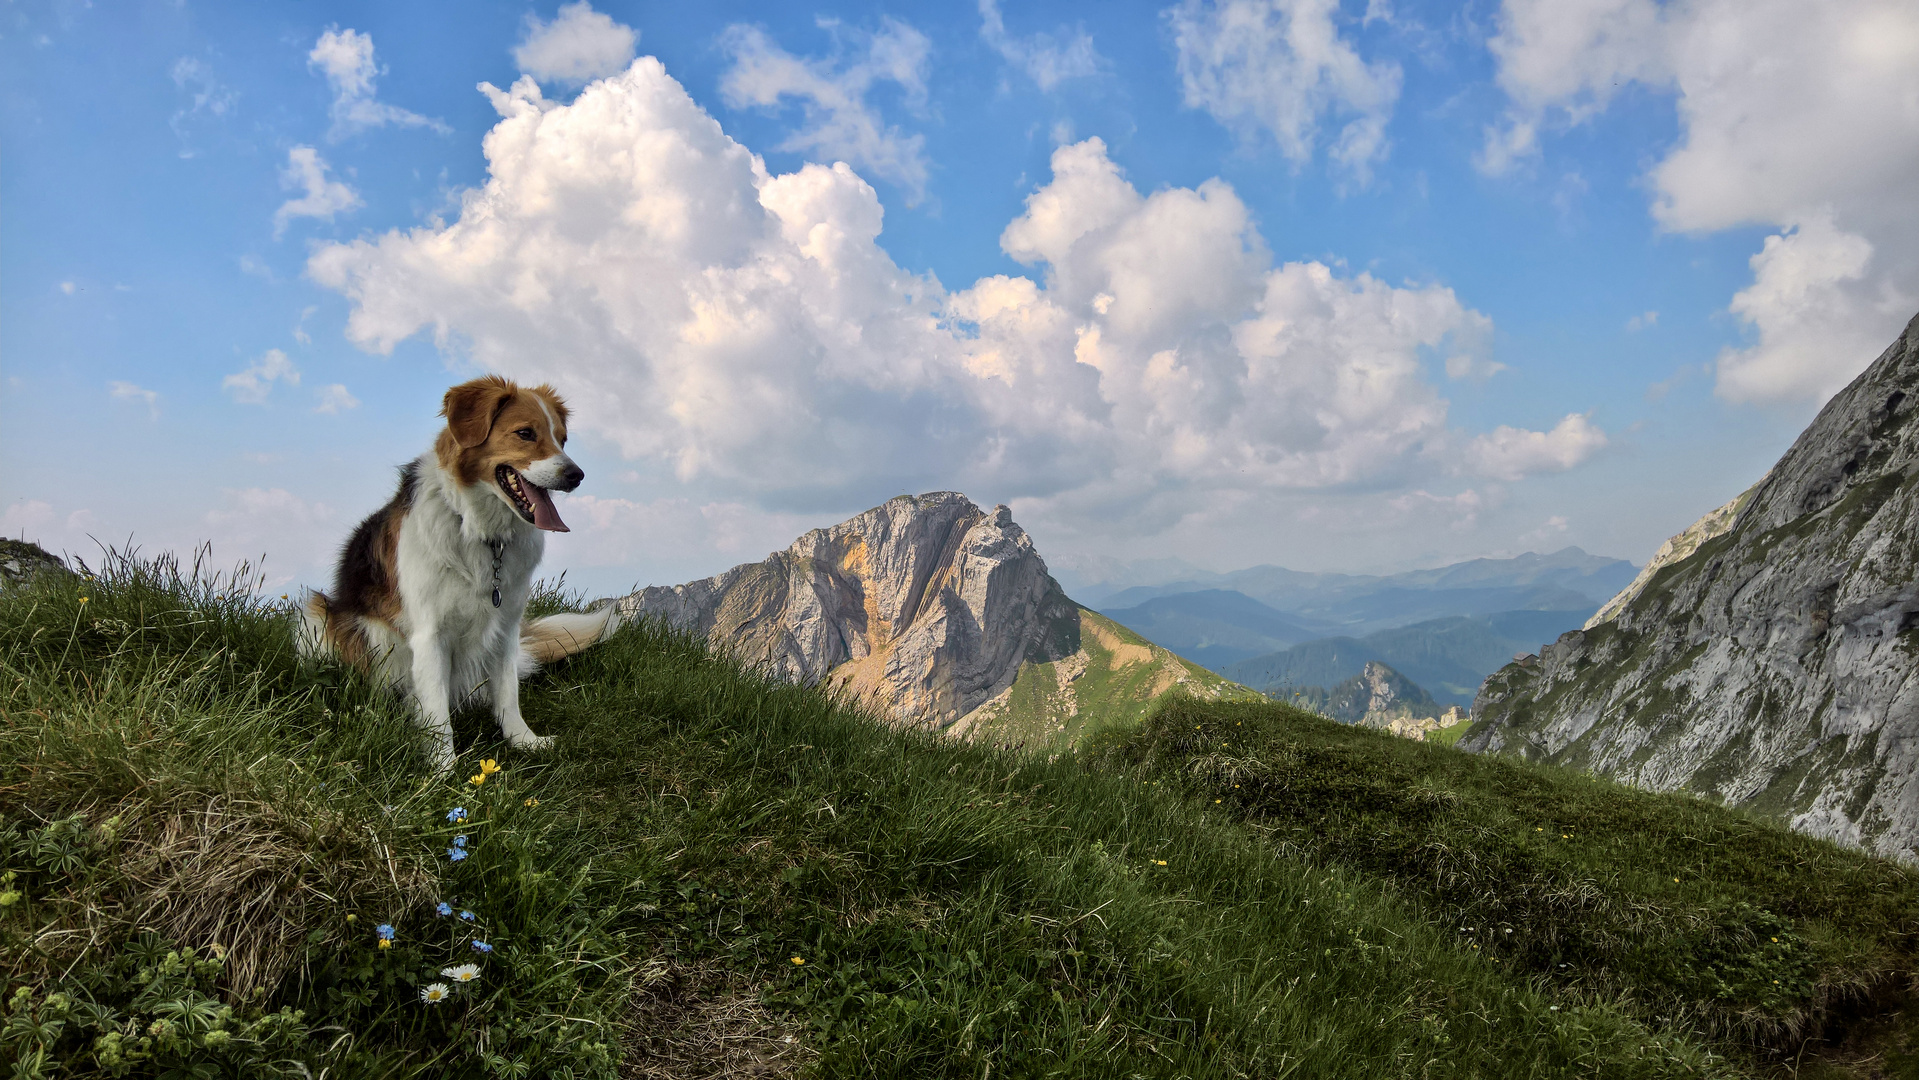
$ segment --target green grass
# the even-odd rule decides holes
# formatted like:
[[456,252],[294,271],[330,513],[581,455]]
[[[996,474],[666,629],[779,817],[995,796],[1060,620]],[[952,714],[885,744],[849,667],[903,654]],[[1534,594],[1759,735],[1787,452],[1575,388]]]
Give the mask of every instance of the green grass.
[[[1499,831],[1577,790],[1563,774],[1477,759],[1316,720],[1283,707],[1178,702],[1091,753],[1050,761],[886,728],[812,690],[760,680],[684,638],[641,626],[525,685],[528,720],[561,738],[543,757],[512,756],[479,712],[457,719],[466,768],[451,778],[426,774],[399,705],[350,676],[294,663],[284,613],[236,583],[120,560],[98,579],[0,594],[1,969],[8,1001],[0,1054],[22,1076],[701,1076],[754,1069],[838,1077],[1641,1077],[1782,1075],[1800,1046],[1778,1035],[1793,1023],[1847,1025],[1904,960],[1912,887],[1905,871],[1683,803],[1597,786],[1550,822],[1594,839],[1641,813],[1674,815],[1713,848],[1657,847],[1689,856],[1693,883],[1641,918],[1655,858],[1590,934],[1575,902],[1536,887],[1557,882],[1552,845]],[[1780,924],[1796,980],[1752,1017],[1717,1002],[1718,984],[1668,973],[1609,935],[1674,926],[1721,983],[1741,991],[1751,937]],[[1459,930],[1481,890],[1488,915],[1524,915],[1546,946]],[[437,1006],[418,999],[442,968],[473,959],[482,973]],[[465,779],[486,756],[503,767],[478,787]],[[1458,845],[1450,861],[1418,861],[1434,841]],[[434,914],[442,899],[475,919]]]
[[1090,609],[1080,608],[1080,651],[1062,661],[1024,664],[1004,700],[980,708],[968,725],[966,736],[970,741],[1018,747],[1035,752],[1065,753],[1106,728],[1133,728],[1157,707],[1157,702],[1173,687],[1190,696],[1219,700],[1263,700],[1263,696],[1186,660]]

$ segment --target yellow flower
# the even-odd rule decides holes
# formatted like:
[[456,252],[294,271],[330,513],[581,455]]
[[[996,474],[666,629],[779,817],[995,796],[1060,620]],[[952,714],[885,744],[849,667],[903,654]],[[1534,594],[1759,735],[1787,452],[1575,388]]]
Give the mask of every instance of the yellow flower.
[[89,602],[89,598],[85,596],[80,596],[78,602],[82,604]]
[[807,962],[802,958],[798,956],[794,956],[789,959],[795,965],[803,965]]
[[480,762],[481,775],[489,776],[502,770],[494,759],[485,759]]
[[387,949],[391,948],[393,943],[391,940],[382,938],[377,943],[377,947],[381,949]]
[[349,913],[346,917],[346,922],[352,923],[357,921],[357,915]]
[[528,797],[523,800],[523,805],[530,808],[539,806],[539,799],[532,797]]
[[484,784],[487,775],[483,773],[472,776],[469,780],[470,785],[478,786]]
[[1155,861],[1155,865],[1162,866],[1168,865],[1166,860],[1161,859]]

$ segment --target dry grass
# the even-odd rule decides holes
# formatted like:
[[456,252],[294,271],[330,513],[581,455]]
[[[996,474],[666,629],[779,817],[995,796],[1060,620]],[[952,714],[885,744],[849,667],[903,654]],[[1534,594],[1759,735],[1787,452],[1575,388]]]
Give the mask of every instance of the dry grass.
[[762,1003],[757,988],[715,963],[670,967],[657,962],[646,971],[650,976],[624,1026],[621,1076],[633,1080],[719,1080],[723,1078],[767,1078],[797,1076],[817,1055],[802,1038],[803,1031]]
[[231,993],[243,998],[276,986],[306,956],[310,931],[321,935],[312,944],[324,950],[342,943],[348,926],[343,916],[356,910],[398,912],[427,904],[435,882],[417,858],[401,858],[374,830],[335,810],[295,819],[269,801],[248,797],[191,795],[160,808],[134,801],[121,810],[128,850],[121,868],[132,891],[125,902],[134,922],[183,945],[224,947],[226,954],[226,980]]

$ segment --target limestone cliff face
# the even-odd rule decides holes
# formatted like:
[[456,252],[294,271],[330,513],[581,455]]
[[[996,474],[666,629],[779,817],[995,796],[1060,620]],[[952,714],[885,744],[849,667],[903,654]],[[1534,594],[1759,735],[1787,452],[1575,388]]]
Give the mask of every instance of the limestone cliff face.
[[1080,648],[1078,610],[1051,577],[1029,538],[1002,505],[989,513],[955,492],[899,497],[831,528],[814,530],[760,563],[743,564],[715,577],[674,587],[649,587],[620,601],[626,615],[658,618],[704,635],[716,645],[781,677],[845,689],[898,721],[948,726],[1013,685],[1023,663],[1057,662]]
[[1896,343],[1824,409],[1716,536],[1652,574],[1609,620],[1565,635],[1528,662],[1510,665],[1488,678],[1474,705],[1477,722],[1460,745],[1580,766],[1655,790],[1689,789],[1787,821],[1799,830],[1909,860],[1919,859],[1919,318]]

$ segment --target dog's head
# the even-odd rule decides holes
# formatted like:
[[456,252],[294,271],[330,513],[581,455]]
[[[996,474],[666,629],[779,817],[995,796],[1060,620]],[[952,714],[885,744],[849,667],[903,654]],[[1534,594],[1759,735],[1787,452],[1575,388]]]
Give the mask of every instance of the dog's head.
[[451,388],[444,397],[443,412],[448,424],[435,445],[440,465],[465,485],[482,484],[511,507],[525,521],[542,530],[568,532],[548,494],[549,490],[574,491],[584,478],[584,473],[565,453],[567,409],[550,385],[524,388],[498,376],[487,376]]

